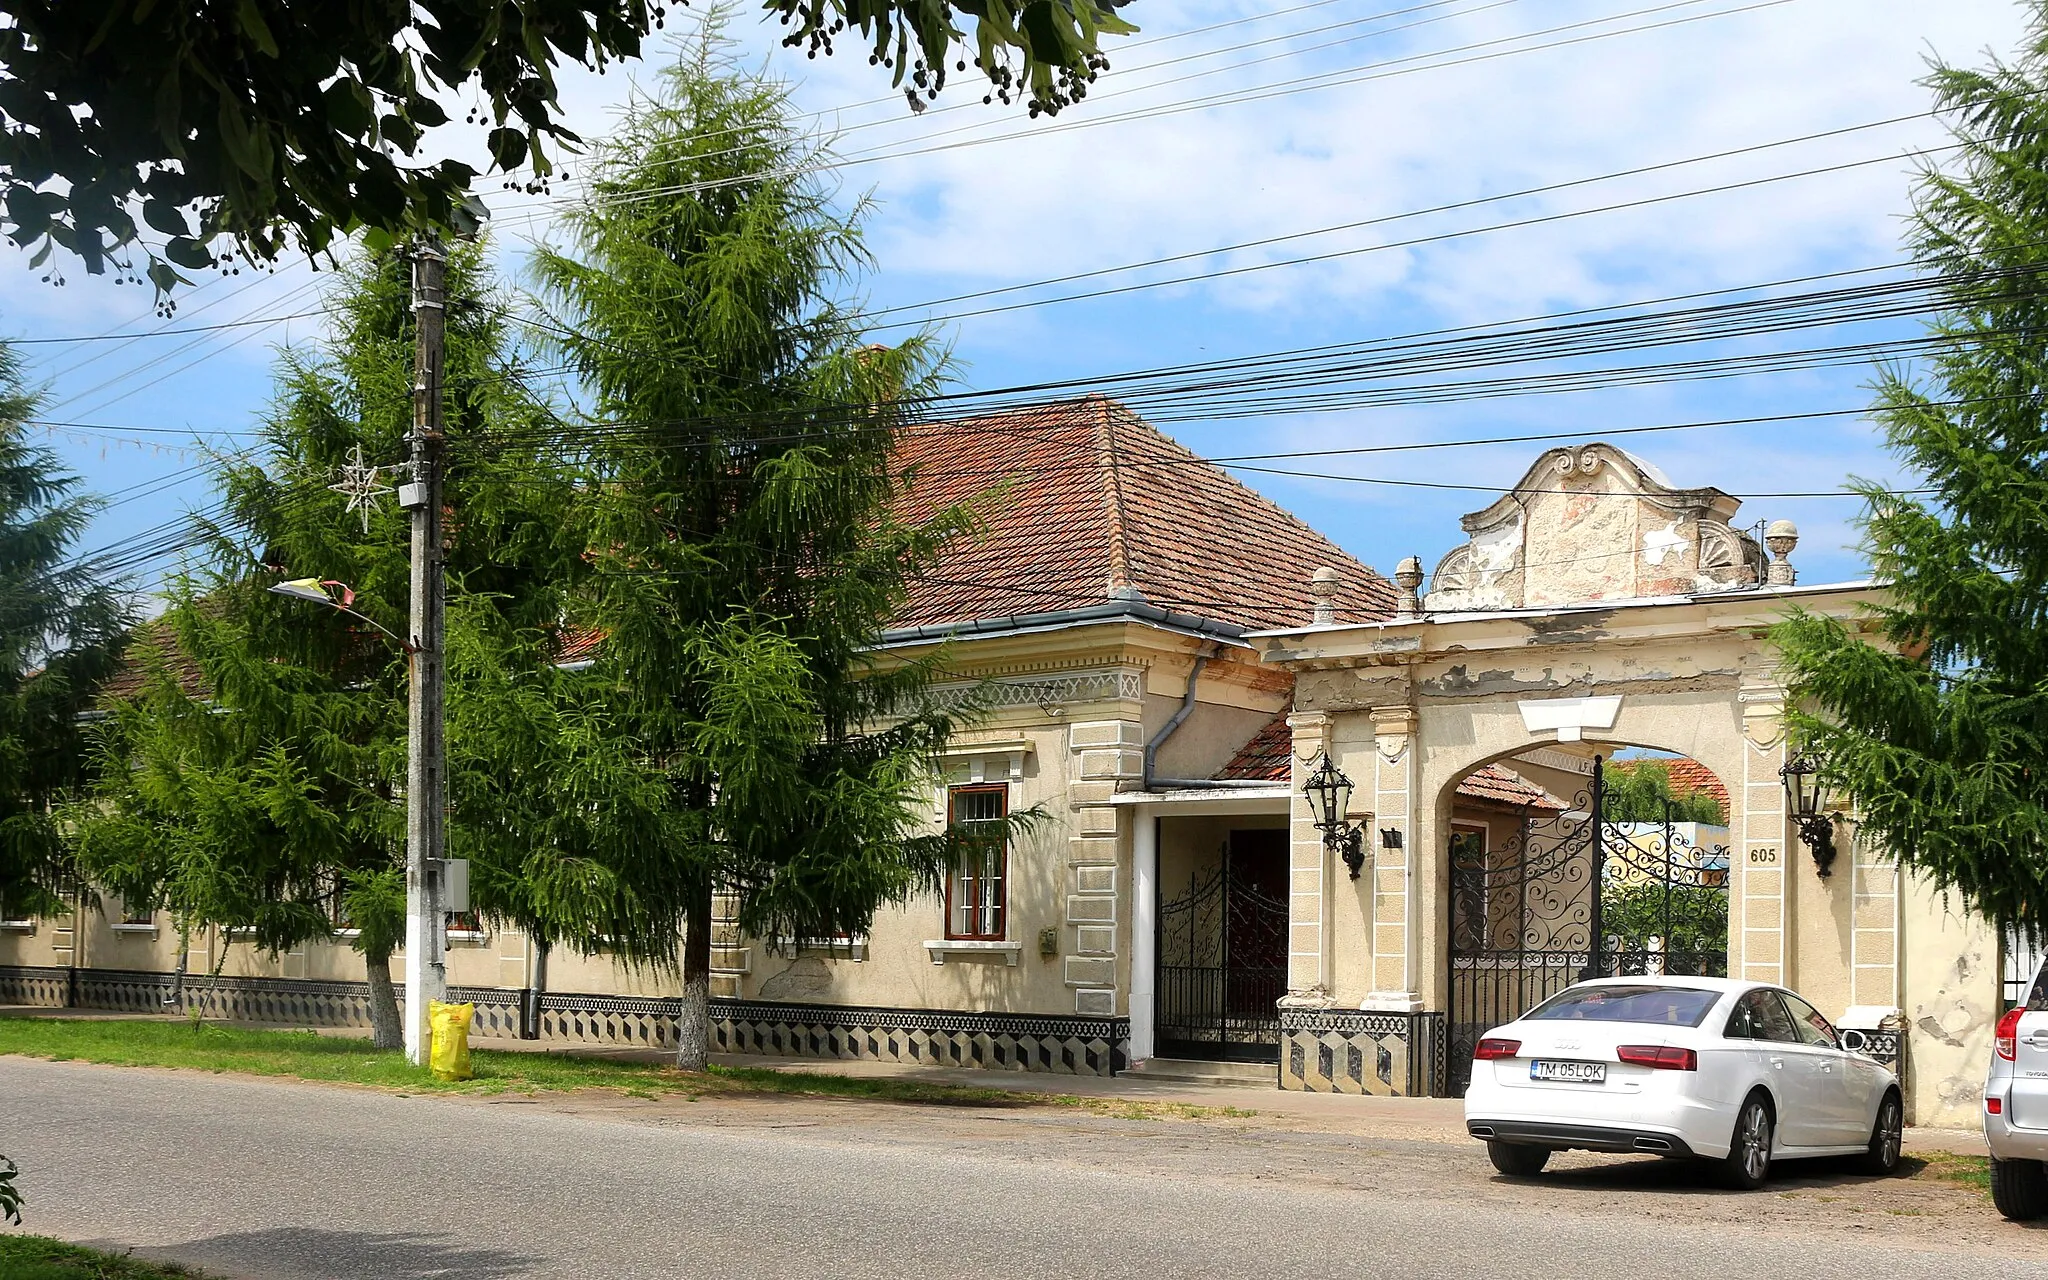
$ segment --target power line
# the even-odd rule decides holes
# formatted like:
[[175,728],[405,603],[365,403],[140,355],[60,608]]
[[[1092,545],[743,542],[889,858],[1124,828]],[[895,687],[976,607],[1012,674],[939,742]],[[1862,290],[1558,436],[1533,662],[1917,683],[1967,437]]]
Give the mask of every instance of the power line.
[[[689,193],[844,169],[881,160],[906,158],[1025,138],[1047,137],[1079,129],[1203,110],[1486,61],[1660,29],[1789,4],[1795,0],[1764,0],[1723,10],[1519,48],[1499,49],[1471,57],[1417,66],[1402,65],[1424,59],[1653,14],[1706,1],[1676,0],[1669,3],[1510,37],[1505,37],[1427,54],[1412,55],[1241,91],[1203,97],[1095,118],[1065,121],[991,136],[946,143],[929,143],[895,151],[878,148],[811,164],[709,180],[607,193],[605,202],[623,203],[665,195]],[[521,218],[499,218],[500,227],[536,220],[538,213]]]

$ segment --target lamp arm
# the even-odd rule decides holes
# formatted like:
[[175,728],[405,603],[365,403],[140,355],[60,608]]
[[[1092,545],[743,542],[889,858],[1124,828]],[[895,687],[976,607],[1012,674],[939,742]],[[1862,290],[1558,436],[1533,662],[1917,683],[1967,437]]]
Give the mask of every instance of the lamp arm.
[[329,605],[335,610],[355,617],[365,622],[397,643],[403,652],[409,656],[418,653],[417,646],[401,637],[379,622],[352,608],[330,600]]

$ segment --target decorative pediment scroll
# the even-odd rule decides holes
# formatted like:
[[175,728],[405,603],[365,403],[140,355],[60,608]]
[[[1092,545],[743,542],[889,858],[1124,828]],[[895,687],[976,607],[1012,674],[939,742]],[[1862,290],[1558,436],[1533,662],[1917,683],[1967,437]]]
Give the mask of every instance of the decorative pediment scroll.
[[1423,605],[1429,612],[1462,612],[1554,607],[1603,601],[1687,595],[1742,589],[1761,581],[1766,559],[1755,538],[1730,524],[1740,500],[1716,488],[1679,488],[1649,463],[1611,444],[1596,443],[1551,449],[1538,458],[1512,492],[1460,521],[1469,539],[1440,560]]

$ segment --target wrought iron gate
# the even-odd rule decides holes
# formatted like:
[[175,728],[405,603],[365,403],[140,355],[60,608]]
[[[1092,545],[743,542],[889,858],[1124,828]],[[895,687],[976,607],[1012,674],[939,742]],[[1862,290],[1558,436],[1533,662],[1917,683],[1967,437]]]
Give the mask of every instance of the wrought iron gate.
[[1595,756],[1590,786],[1577,796],[1571,811],[1540,822],[1528,821],[1504,847],[1491,850],[1454,841],[1451,852],[1450,1011],[1449,1095],[1461,1096],[1469,1080],[1474,1046],[1486,1029],[1510,1021],[1575,982],[1601,976],[1662,975],[1726,976],[1727,968],[1727,901],[1729,872],[1726,847],[1699,848],[1676,834],[1668,813],[1663,824],[1623,823],[1605,819],[1604,761]]
[[1285,847],[1271,852],[1236,847],[1224,850],[1221,865],[1205,878],[1197,873],[1184,895],[1159,908],[1156,1034],[1162,1056],[1261,1061],[1277,1061],[1279,1030],[1277,1002],[1286,992],[1287,903],[1272,881],[1285,876]]

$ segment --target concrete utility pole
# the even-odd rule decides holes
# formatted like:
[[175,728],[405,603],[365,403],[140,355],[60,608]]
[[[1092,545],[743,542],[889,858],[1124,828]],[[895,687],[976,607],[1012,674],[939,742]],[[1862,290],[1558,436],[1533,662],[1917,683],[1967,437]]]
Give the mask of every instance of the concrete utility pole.
[[446,998],[446,936],[441,879],[445,840],[443,725],[443,639],[445,592],[442,541],[442,383],[445,328],[444,287],[445,254],[436,236],[419,241],[413,252],[413,301],[417,330],[413,431],[411,435],[412,482],[399,488],[400,505],[411,511],[411,663],[407,797],[407,919],[405,945],[405,1053],[411,1063],[426,1064],[430,1053],[429,1003]]

